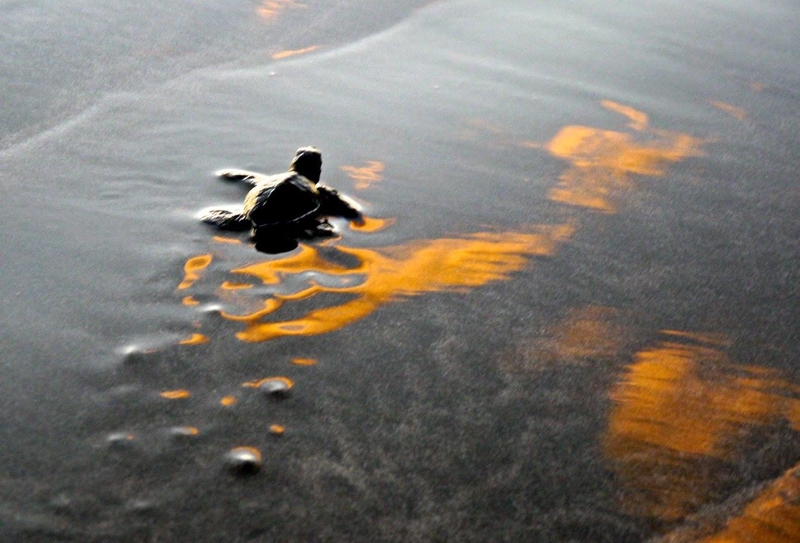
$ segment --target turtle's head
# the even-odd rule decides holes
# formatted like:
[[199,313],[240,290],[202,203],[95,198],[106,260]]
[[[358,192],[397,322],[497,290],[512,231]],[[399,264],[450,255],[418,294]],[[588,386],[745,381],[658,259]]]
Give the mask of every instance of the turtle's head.
[[317,149],[310,146],[299,148],[295,156],[290,165],[289,170],[305,177],[316,184],[320,180],[322,163],[321,152]]

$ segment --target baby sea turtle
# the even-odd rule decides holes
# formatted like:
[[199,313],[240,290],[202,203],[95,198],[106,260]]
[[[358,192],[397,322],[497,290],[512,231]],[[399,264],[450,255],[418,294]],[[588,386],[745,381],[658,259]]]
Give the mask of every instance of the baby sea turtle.
[[320,150],[309,146],[298,149],[287,172],[269,176],[254,172],[232,169],[218,171],[217,175],[225,179],[246,182],[253,187],[246,196],[241,210],[213,209],[204,213],[201,218],[205,222],[227,230],[246,230],[252,227],[255,238],[287,238],[308,237],[330,234],[330,226],[324,217],[338,216],[350,219],[359,219],[361,215],[355,204],[332,188],[320,183],[322,160]]

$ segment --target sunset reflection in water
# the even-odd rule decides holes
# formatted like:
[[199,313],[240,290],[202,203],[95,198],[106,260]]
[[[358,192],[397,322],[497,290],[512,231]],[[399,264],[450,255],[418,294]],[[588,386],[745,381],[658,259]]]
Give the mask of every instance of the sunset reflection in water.
[[[257,295],[235,297],[236,290],[247,291],[253,286],[250,281],[225,281],[216,292],[226,301],[243,301],[243,313],[221,312],[226,319],[244,323],[246,328],[237,334],[238,339],[250,342],[264,341],[283,336],[316,335],[339,329],[365,317],[383,305],[429,292],[464,291],[492,282],[509,279],[511,274],[524,268],[531,257],[554,255],[557,245],[570,239],[578,227],[580,208],[610,212],[616,211],[610,197],[615,190],[629,186],[627,176],[631,174],[657,176],[665,174],[665,165],[700,153],[701,141],[688,135],[649,128],[648,114],[606,99],[601,106],[627,118],[631,134],[576,125],[563,127],[545,146],[521,140],[515,146],[542,149],[571,163],[549,195],[550,199],[568,205],[567,210],[575,210],[561,225],[539,225],[527,230],[504,232],[483,232],[438,239],[410,241],[404,244],[377,249],[350,247],[340,244],[338,238],[324,244],[356,263],[350,267],[322,258],[319,247],[303,244],[292,254],[233,269],[232,273],[254,277],[269,286],[286,285],[286,279],[307,277],[301,288],[289,293],[274,293],[261,300]],[[343,303],[312,309],[302,317],[285,320],[271,318],[283,307],[323,293],[331,293],[351,297]],[[384,163],[371,159],[362,166],[341,167],[363,189],[383,179]],[[178,289],[190,288],[213,259],[211,253],[189,259],[185,265],[186,275]],[[377,232],[393,224],[393,219],[366,218],[350,228],[361,233]],[[508,141],[501,128],[489,124],[493,137]],[[473,123],[472,130],[481,129],[486,123]],[[186,297],[183,303],[192,304],[195,299]]]
[[[485,130],[505,145],[542,150],[569,163],[547,196],[564,206],[565,223],[503,232],[483,232],[410,242],[377,249],[351,247],[334,238],[326,247],[303,244],[292,253],[230,270],[248,280],[223,280],[215,293],[240,311],[221,311],[222,317],[244,326],[235,336],[246,342],[266,341],[285,336],[308,336],[336,331],[372,314],[384,305],[432,292],[465,292],[489,283],[506,280],[526,267],[532,258],[555,255],[559,245],[571,239],[588,212],[616,213],[615,194],[634,188],[633,176],[663,177],[668,165],[702,153],[703,141],[690,135],[651,128],[647,113],[606,99],[601,106],[627,119],[627,132],[576,125],[565,126],[546,144],[515,140],[493,125],[473,121],[464,138]],[[800,432],[800,389],[770,369],[733,363],[727,353],[731,342],[725,336],[665,330],[662,341],[637,353],[609,394],[612,403],[601,447],[618,484],[620,505],[625,513],[670,522],[685,521],[705,506],[721,504],[735,490],[754,483],[734,471],[759,444],[757,434],[783,427],[789,432]],[[523,345],[500,359],[500,368],[514,378],[537,371],[617,360],[628,343],[628,331],[619,322],[619,308],[587,306],[570,310],[563,321],[547,328],[544,336]],[[800,465],[791,457],[781,475],[692,537],[679,539],[712,543],[740,541],[800,541]],[[364,165],[341,167],[362,190],[383,181],[384,163],[368,160]],[[179,291],[191,288],[213,261],[211,253],[188,259]],[[368,218],[350,228],[362,234],[378,232],[394,224],[394,219]],[[722,102],[709,104],[741,120],[746,112]],[[294,358],[295,366],[313,366],[316,359]],[[207,342],[206,337],[196,333],[182,344]],[[228,395],[219,402],[224,406],[235,406],[237,399]],[[180,391],[166,391],[162,396],[177,400]],[[265,379],[244,383],[244,387],[259,387]],[[184,305],[198,305],[194,297],[184,296]],[[215,241],[231,245],[236,241],[217,237]],[[292,318],[280,317],[288,308]]]
[[701,154],[701,140],[688,135],[649,128],[649,117],[642,112],[612,101],[606,100],[600,103],[606,108],[627,117],[630,121],[628,125],[640,137],[636,139],[631,134],[585,126],[575,125],[563,127],[545,147],[552,155],[570,161],[570,167],[560,175],[558,184],[550,191],[549,196],[551,200],[565,204],[583,207],[605,212],[615,212],[616,208],[612,201],[613,192],[631,187],[630,174],[650,176],[664,176],[666,164]]
[[[293,255],[232,270],[234,273],[254,276],[267,285],[278,285],[288,276],[312,273],[323,277],[344,279],[335,286],[324,286],[312,278],[305,288],[290,294],[276,294],[267,299],[260,310],[250,314],[238,315],[222,312],[223,318],[246,323],[246,329],[236,334],[239,339],[250,342],[264,341],[283,336],[320,334],[336,330],[367,316],[383,305],[428,292],[455,291],[463,292],[490,282],[510,279],[510,274],[524,268],[531,256],[545,256],[553,254],[558,244],[569,239],[575,229],[571,224],[553,226],[539,226],[531,232],[477,233],[461,238],[447,238],[411,242],[378,250],[340,246],[336,250],[355,259],[359,263],[352,267],[346,267],[322,258],[315,247],[304,245]],[[342,304],[315,309],[298,319],[270,321],[269,317],[287,303],[303,300],[325,292],[349,295],[353,298]]]
[[385,166],[382,162],[371,160],[366,162],[364,166],[359,167],[346,165],[340,167],[340,170],[346,173],[355,182],[354,186],[356,190],[366,189],[379,182],[383,179],[383,173]]
[[306,4],[299,3],[293,0],[263,0],[257,8],[256,12],[261,19],[269,21],[273,20],[284,12],[289,9],[295,9],[299,8],[303,9],[308,8]]
[[[748,447],[757,447],[753,435],[761,428],[787,425],[791,431],[800,431],[800,388],[780,378],[777,372],[758,367],[733,364],[725,353],[726,339],[718,336],[665,331],[665,340],[638,353],[618,384],[609,393],[614,403],[603,441],[604,450],[622,485],[622,506],[628,513],[677,521],[714,499],[724,477],[729,477],[732,465],[741,459]],[[793,512],[796,531],[800,520],[798,510]],[[800,485],[795,481],[794,492],[800,494]],[[750,508],[760,510],[757,499]]]

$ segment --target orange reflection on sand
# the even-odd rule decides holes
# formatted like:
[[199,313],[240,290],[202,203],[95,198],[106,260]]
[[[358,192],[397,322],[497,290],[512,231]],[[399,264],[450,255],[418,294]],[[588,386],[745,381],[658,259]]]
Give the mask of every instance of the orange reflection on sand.
[[303,366],[312,366],[317,364],[317,360],[312,358],[293,358],[291,361],[292,364]]
[[639,132],[649,133],[654,138],[646,143],[635,143],[631,135],[620,132],[575,125],[563,127],[545,147],[552,155],[569,161],[572,165],[559,177],[559,183],[550,192],[549,196],[552,201],[608,212],[616,211],[610,199],[613,192],[630,186],[629,174],[660,176],[665,173],[665,163],[679,161],[687,157],[699,155],[701,140],[684,134],[648,129],[647,115],[632,108],[609,101],[603,101],[602,105],[631,119],[630,127]]
[[194,345],[203,344],[209,342],[209,338],[203,334],[195,333],[190,336],[179,341],[179,345]]
[[605,359],[613,357],[619,352],[623,331],[621,327],[614,322],[620,312],[613,308],[597,306],[586,306],[571,310],[563,321],[549,330],[548,337],[539,344],[545,357],[557,361],[576,361],[601,358]]
[[199,272],[206,268],[211,264],[213,257],[211,254],[205,254],[194,257],[188,259],[184,267],[185,275],[184,279],[177,288],[180,290],[188,289],[201,277]]
[[672,520],[682,517],[703,504],[714,485],[716,476],[726,463],[735,459],[738,447],[747,440],[747,432],[758,426],[775,425],[788,419],[795,429],[800,428],[797,421],[800,389],[778,378],[774,372],[758,367],[734,365],[719,348],[721,337],[666,332],[672,339],[640,352],[620,383],[609,393],[616,405],[611,411],[604,440],[605,455],[610,458],[623,483],[625,497],[623,507],[630,513]]
[[285,431],[285,427],[281,425],[276,424],[272,424],[269,428],[270,433],[274,435],[282,435]]
[[610,100],[604,100],[600,102],[602,106],[610,110],[625,116],[630,119],[629,127],[637,131],[643,131],[648,127],[649,121],[648,115],[629,106],[626,106]]
[[739,120],[744,120],[747,116],[747,112],[741,108],[724,102],[711,100],[709,103],[716,108],[729,114]]
[[287,50],[276,53],[270,57],[274,60],[278,60],[286,58],[293,56],[300,55],[312,52],[318,49],[320,47],[317,45],[304,48],[295,50]]
[[307,5],[298,3],[293,0],[264,0],[257,9],[257,13],[262,19],[269,20],[273,19],[279,15],[280,13],[289,8],[306,8]]
[[351,221],[348,223],[351,230],[366,233],[374,233],[386,229],[395,223],[395,218],[376,218],[364,216],[360,221]]
[[541,371],[569,365],[580,365],[592,362],[608,361],[617,357],[627,343],[629,335],[627,328],[619,323],[620,311],[614,308],[590,305],[573,308],[556,324],[545,329],[543,334],[537,329],[533,338],[523,336],[516,341],[511,348],[501,353],[498,359],[499,368],[515,378]]
[[252,283],[245,283],[225,281],[220,287],[221,289],[226,290],[240,290],[249,289],[253,287]]
[[728,521],[725,527],[719,532],[709,537],[703,538],[699,543],[787,543],[800,541],[800,464],[797,464],[768,486],[734,518]]
[[242,243],[241,240],[217,235],[212,237],[212,240],[219,243],[236,244],[238,245]]
[[[339,246],[337,250],[356,259],[358,264],[351,268],[322,259],[315,248],[303,245],[297,253],[284,258],[264,262],[233,270],[237,273],[255,276],[268,285],[279,284],[283,275],[316,272],[331,277],[358,279],[358,283],[331,287],[312,282],[299,292],[285,295],[275,295],[264,302],[263,309],[252,314],[239,316],[223,312],[222,317],[246,323],[246,329],[236,335],[239,339],[250,342],[264,341],[283,336],[320,334],[339,329],[370,314],[384,304],[429,292],[455,291],[460,293],[493,281],[507,280],[513,272],[523,269],[531,256],[545,256],[553,254],[558,244],[569,239],[574,231],[572,223],[554,226],[539,226],[535,232],[477,233],[465,238],[448,238],[414,242],[377,250]],[[355,295],[354,299],[339,305],[314,310],[295,320],[270,322],[264,319],[286,303],[309,298],[324,292]]]
[[591,306],[574,308],[567,314],[563,321],[549,330],[546,338],[539,343],[540,356],[546,360],[561,363],[578,363],[592,359],[610,359],[619,353],[622,342],[624,330],[616,321],[620,311],[611,307]]
[[190,397],[191,393],[187,390],[179,389],[180,390],[165,391],[160,393],[160,396],[164,398],[173,400],[176,399],[182,399]]
[[340,167],[341,170],[348,174],[348,176],[356,182],[355,189],[364,189],[368,188],[374,184],[379,182],[383,179],[384,163],[377,161],[368,161],[364,166],[358,167],[345,165]]

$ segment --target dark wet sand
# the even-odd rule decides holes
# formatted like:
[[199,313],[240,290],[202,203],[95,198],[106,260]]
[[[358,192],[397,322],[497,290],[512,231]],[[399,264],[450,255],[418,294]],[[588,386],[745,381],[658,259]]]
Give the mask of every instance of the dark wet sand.
[[[764,6],[706,1],[691,6],[541,2],[456,1],[432,3],[298,5],[291,2],[247,2],[227,10],[208,5],[186,14],[175,8],[105,6],[67,15],[45,5],[0,5],[0,16],[17,28],[2,73],[19,72],[6,89],[1,176],[3,218],[0,366],[0,541],[68,541],[795,541],[800,535],[796,469],[800,458],[800,390],[798,384],[798,157],[796,8],[788,2]],[[323,180],[361,201],[369,220],[361,229],[336,220],[338,236],[279,256],[256,252],[246,235],[211,231],[195,218],[203,207],[240,202],[246,190],[213,178],[223,166],[274,172],[286,167],[295,149],[307,143],[323,149]],[[258,448],[263,465],[255,475],[232,474],[224,455],[234,447]],[[291,388],[281,397],[266,395],[257,387],[268,377]],[[52,41],[35,40],[43,20],[52,22]],[[93,59],[93,78],[83,78],[85,57]],[[41,65],[36,77],[20,68]]]

